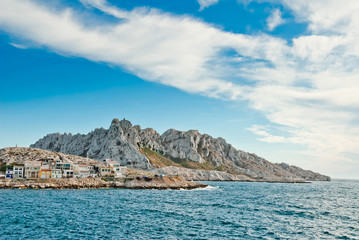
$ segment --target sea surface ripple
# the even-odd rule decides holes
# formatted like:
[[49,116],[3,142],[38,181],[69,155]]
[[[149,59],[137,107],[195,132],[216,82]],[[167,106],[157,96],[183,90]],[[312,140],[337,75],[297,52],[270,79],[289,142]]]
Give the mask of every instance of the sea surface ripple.
[[0,239],[359,239],[359,181],[341,180],[334,180],[330,182],[315,182],[307,184],[217,182],[206,182],[214,186],[203,190],[141,190],[111,189],[93,190],[89,189],[77,190],[0,190]]

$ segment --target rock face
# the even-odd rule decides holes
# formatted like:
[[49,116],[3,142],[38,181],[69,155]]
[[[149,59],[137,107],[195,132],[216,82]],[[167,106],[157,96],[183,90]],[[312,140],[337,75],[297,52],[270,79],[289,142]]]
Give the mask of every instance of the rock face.
[[276,164],[276,165],[280,165],[280,167],[291,173],[296,175],[306,180],[310,180],[315,179],[318,181],[330,181],[330,178],[327,176],[322,175],[318,173],[313,172],[309,170],[304,170],[298,167],[289,165],[284,163]]
[[[55,134],[50,134],[41,139],[29,147],[36,148],[88,157],[98,160],[102,160],[108,158],[117,161],[122,165],[135,168],[147,170],[154,170],[154,166],[149,159],[139,151],[144,148],[153,150],[174,161],[184,161],[197,164],[196,166],[210,166],[211,170],[220,170],[226,172],[226,176],[219,177],[215,174],[209,174],[209,180],[228,179],[229,173],[239,176],[242,180],[246,178],[254,180],[264,181],[274,179],[286,179],[298,181],[307,180],[321,180],[329,181],[329,177],[301,169],[297,167],[284,164],[274,164],[258,156],[236,149],[222,138],[214,138],[206,134],[201,134],[195,130],[190,130],[185,132],[172,129],[168,130],[161,135],[151,128],[143,129],[137,125],[133,126],[129,121],[114,119],[109,129],[96,129],[87,135]],[[181,175],[186,176],[183,170]]]
[[253,181],[253,179],[244,175],[236,175],[221,171],[205,170],[201,170],[184,168],[172,166],[168,166],[168,167],[159,168],[152,170],[155,172],[159,174],[174,175],[178,175],[183,176],[186,180],[205,181],[249,181],[247,182]]
[[32,148],[38,148],[56,152],[66,153],[94,159],[98,160],[111,159],[120,163],[121,165],[148,170],[152,168],[151,164],[147,158],[138,152],[136,142],[138,142],[138,133],[129,121],[119,121],[118,119],[114,119],[111,124],[110,128],[106,130],[102,128],[96,129],[92,132],[86,135],[80,134],[73,135],[71,134],[50,134],[40,140],[33,145],[29,146]]

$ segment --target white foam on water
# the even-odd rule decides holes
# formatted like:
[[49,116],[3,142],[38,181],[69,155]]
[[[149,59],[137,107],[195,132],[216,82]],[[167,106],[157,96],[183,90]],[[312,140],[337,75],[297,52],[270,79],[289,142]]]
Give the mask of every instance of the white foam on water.
[[220,188],[218,187],[216,187],[208,185],[209,186],[204,187],[204,188],[188,189],[182,189],[182,188],[177,191],[205,191],[216,190]]

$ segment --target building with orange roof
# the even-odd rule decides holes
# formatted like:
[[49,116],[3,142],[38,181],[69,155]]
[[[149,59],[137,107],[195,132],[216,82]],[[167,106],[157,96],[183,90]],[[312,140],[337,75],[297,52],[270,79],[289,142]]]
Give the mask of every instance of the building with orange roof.
[[40,169],[39,174],[39,178],[42,179],[47,179],[51,178],[52,172],[52,170],[48,169]]

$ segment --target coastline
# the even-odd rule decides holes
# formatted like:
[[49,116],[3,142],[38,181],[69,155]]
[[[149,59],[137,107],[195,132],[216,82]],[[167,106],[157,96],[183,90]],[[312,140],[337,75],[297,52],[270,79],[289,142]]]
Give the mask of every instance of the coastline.
[[282,183],[286,184],[286,183],[290,184],[294,184],[298,183],[301,184],[305,184],[313,182],[327,182],[325,181],[313,181],[291,180],[194,180],[192,181],[207,182],[238,182],[255,183]]
[[0,179],[0,189],[102,189],[111,188],[134,189],[159,189],[163,190],[170,189],[174,190],[204,188],[208,186],[208,185],[196,182],[189,181],[177,176],[151,178],[139,178],[141,177],[116,179],[114,178],[88,178],[48,179]]
[[[146,189],[169,190],[180,190],[184,189],[189,190],[208,187],[209,185],[193,181],[188,181],[180,176],[162,176],[164,177],[152,178],[142,178],[140,177],[116,179],[112,178],[89,178],[47,179],[0,179],[0,189],[55,189],[59,190],[64,189],[106,189],[110,188],[125,189]],[[246,182],[251,183],[255,182],[266,183],[289,183],[293,184],[297,183],[302,184],[308,184],[312,182],[308,181],[260,181],[243,181],[223,180],[220,182]]]

